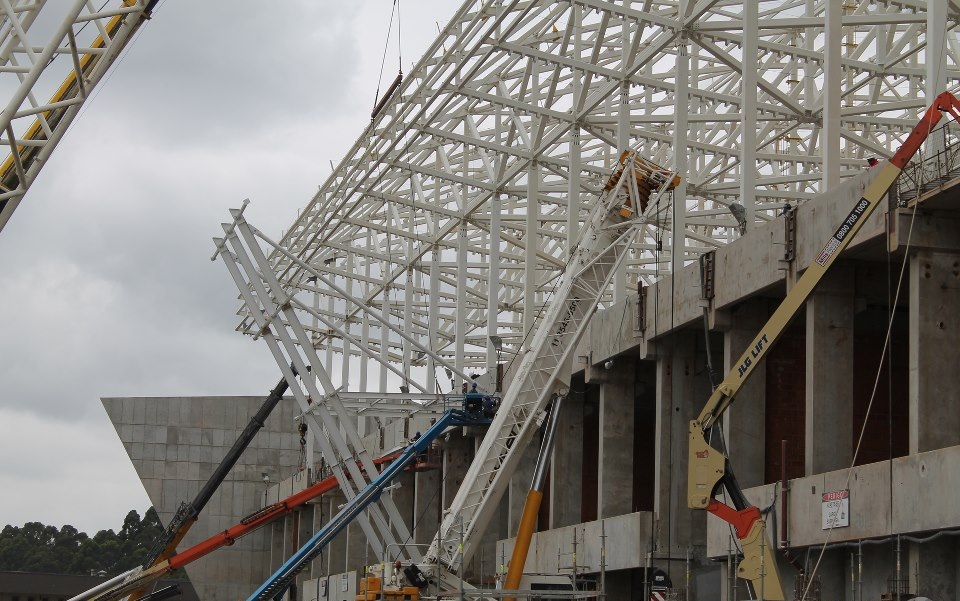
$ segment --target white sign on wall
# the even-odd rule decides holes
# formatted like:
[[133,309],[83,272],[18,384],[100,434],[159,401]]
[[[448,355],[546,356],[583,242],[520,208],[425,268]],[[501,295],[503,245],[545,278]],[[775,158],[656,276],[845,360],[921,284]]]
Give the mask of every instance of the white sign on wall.
[[822,529],[826,530],[833,528],[849,526],[850,509],[849,506],[849,490],[842,490],[838,491],[826,492],[822,494]]

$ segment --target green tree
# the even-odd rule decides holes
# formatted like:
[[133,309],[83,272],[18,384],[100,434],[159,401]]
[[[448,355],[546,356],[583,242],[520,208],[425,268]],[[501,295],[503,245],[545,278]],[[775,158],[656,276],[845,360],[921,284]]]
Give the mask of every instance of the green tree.
[[103,573],[112,576],[142,564],[157,538],[163,534],[163,528],[155,510],[151,507],[145,513],[142,519],[137,511],[133,510],[126,515],[119,533],[109,530],[101,530],[91,537],[70,525],[65,525],[59,529],[36,522],[28,522],[22,527],[6,525],[0,533],[0,570],[80,574]]

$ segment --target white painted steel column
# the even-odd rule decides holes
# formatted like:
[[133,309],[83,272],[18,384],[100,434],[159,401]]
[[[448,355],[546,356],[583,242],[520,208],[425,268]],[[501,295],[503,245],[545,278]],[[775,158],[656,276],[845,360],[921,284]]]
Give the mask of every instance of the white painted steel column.
[[[684,265],[685,232],[688,167],[687,145],[688,135],[689,79],[689,62],[688,41],[685,35],[681,35],[677,48],[675,108],[675,124],[673,145],[674,155],[674,172],[682,178],[674,192],[671,259],[671,272],[676,275]],[[686,1],[680,1],[681,15],[685,13]]]
[[[387,370],[383,367],[389,360],[389,330],[385,324],[380,324],[380,359],[382,363],[379,367],[379,392],[387,392]],[[382,316],[388,321],[391,315],[390,286],[385,286],[383,290],[383,305]]]
[[497,351],[494,347],[491,337],[498,335],[499,300],[500,278],[500,224],[501,202],[500,194],[493,194],[489,202],[490,212],[490,228],[488,284],[487,313],[487,370],[496,370],[497,362]]
[[743,3],[743,39],[741,121],[741,168],[740,201],[744,208],[747,229],[753,229],[756,206],[756,191],[757,171],[756,167],[757,127],[757,83],[758,29],[758,3],[749,1]]
[[[816,84],[815,79],[817,71],[817,63],[811,58],[804,59],[804,74],[803,87],[804,107],[812,111],[814,108],[814,99],[816,95]],[[809,53],[814,52],[816,39],[818,31],[815,27],[808,27],[804,29],[804,49]],[[806,0],[804,16],[810,19],[815,17],[815,0]]]
[[574,247],[578,238],[579,229],[580,195],[580,177],[581,161],[580,128],[576,124],[570,129],[569,143],[570,147],[567,213],[567,220],[566,224],[567,230],[567,250],[566,255],[568,259],[572,256]]
[[[689,81],[694,82],[694,86],[698,85],[700,74],[699,50],[692,42],[689,47],[690,58],[689,63]],[[695,174],[701,171],[703,163],[703,152],[699,149],[692,149],[688,155],[688,174]],[[695,142],[701,140],[701,129],[703,125],[696,120],[691,125],[688,121],[688,139]],[[687,115],[695,115],[699,113],[701,100],[691,94],[689,101]],[[704,210],[703,199],[697,199],[697,210]]]
[[[617,139],[617,155],[614,160],[618,162],[620,154],[630,149],[630,116],[631,112],[629,95],[630,89],[629,81],[625,79],[621,83],[618,110]],[[613,277],[613,303],[624,302],[626,296],[626,282],[627,262],[623,261],[618,267]],[[624,65],[629,64],[631,58],[629,54],[631,46],[630,42],[631,38],[630,34],[631,28],[630,21],[625,17],[621,20],[622,34],[621,60]],[[639,213],[641,209],[637,206],[633,208]]]
[[823,163],[822,172],[822,191],[830,190],[840,183],[840,144],[841,80],[843,73],[841,66],[842,28],[842,1],[827,1],[825,5],[825,31],[823,105],[821,139]]
[[[580,195],[581,147],[581,131],[578,123],[574,123],[571,127],[569,132],[568,185],[566,232],[566,258],[571,258],[579,229]],[[572,2],[571,10],[573,22],[573,56],[579,58],[581,54],[581,39],[582,33],[581,24],[581,6]],[[574,70],[572,76],[573,98],[573,107],[579,107],[582,93],[582,75]]]
[[927,5],[927,42],[925,50],[926,74],[926,105],[931,104],[936,96],[947,88],[946,31],[948,18],[946,1],[928,0]]
[[524,237],[525,247],[523,325],[524,338],[529,345],[529,339],[536,317],[536,299],[537,283],[536,278],[537,252],[539,235],[538,230],[539,198],[539,167],[534,160],[530,165],[528,173],[528,197],[526,219],[526,228]]
[[[431,254],[431,263],[429,275],[430,279],[430,296],[428,301],[431,305],[428,312],[429,336],[428,347],[432,350],[437,351],[441,345],[439,333],[439,312],[434,305],[439,302],[440,258],[440,251],[438,246],[434,245]],[[437,363],[435,359],[428,355],[428,379],[427,386],[428,390],[435,389],[437,378]],[[441,391],[449,383],[444,381]]]
[[[809,55],[803,62],[803,75],[801,83],[803,98],[803,108],[813,114],[816,108],[815,101],[817,96],[816,77],[818,68],[817,64]],[[809,53],[813,53],[815,49],[815,44],[819,29],[808,27],[803,30],[803,48]],[[806,0],[804,16],[809,19],[815,17],[815,0]],[[813,161],[802,162],[802,173],[811,174],[815,172],[817,168]],[[810,139],[810,146],[808,151],[812,154],[819,142],[819,132],[815,129]]]
[[[350,389],[350,360],[351,348],[350,343],[345,337],[341,337],[342,345],[341,385],[345,391]],[[348,254],[345,260],[345,272],[352,274],[354,265],[354,254]],[[345,319],[342,327],[347,333],[352,335],[349,321]],[[351,280],[345,276],[344,281],[344,287],[352,290],[353,286]],[[345,307],[343,315],[346,316],[348,312]]]
[[[359,390],[365,392],[370,390],[368,380],[369,357],[363,352],[360,358],[360,383]],[[365,312],[362,316],[361,328],[361,345],[366,349],[370,349],[370,324],[368,315]],[[371,262],[368,258],[365,262],[364,274],[366,278],[363,286],[365,298],[369,294],[371,277]],[[367,233],[366,251],[372,251],[372,238],[370,233]],[[361,425],[360,432],[364,436],[366,433],[365,419],[363,424]]]
[[[946,75],[947,63],[946,48],[947,0],[927,0],[927,42],[925,50],[926,74],[925,105],[931,104],[937,95],[946,90],[948,80]],[[927,145],[927,153],[941,152],[944,148],[944,138],[939,135],[933,135],[928,138]]]
[[[457,307],[455,323],[455,366],[460,373],[465,371],[466,318],[467,309],[466,304],[467,274],[468,267],[467,262],[469,248],[468,243],[468,224],[464,218],[459,225],[457,252]],[[462,378],[458,378],[460,385],[467,383]]]
[[[325,358],[325,368],[328,374],[333,374],[333,347],[332,334],[329,334],[324,338],[326,347]],[[331,316],[335,314],[335,307],[334,298],[328,289],[327,294],[327,315]]]
[[[646,116],[650,116],[654,114],[655,110],[653,99],[653,87],[648,84],[644,86],[644,96],[643,111]],[[654,145],[654,141],[648,136],[643,137],[643,156],[648,157],[652,156]],[[643,66],[643,75],[649,80],[652,78],[653,68],[652,62],[649,62]]]
[[[319,280],[315,277],[311,277],[308,281],[312,281],[316,289],[314,291],[312,295],[313,308],[317,314],[319,314],[320,304]],[[313,341],[315,346],[319,339],[320,333],[319,334],[320,325],[319,318],[315,315],[312,321],[313,333]]]
[[[404,314],[403,323],[405,332],[412,336],[413,335],[412,318],[412,310],[414,287],[414,272],[413,265],[408,265],[406,276],[406,283],[404,291]],[[408,379],[411,377],[411,365],[413,348],[409,342],[403,342],[403,368],[402,370]],[[411,238],[408,242],[407,258],[413,256],[413,242]],[[413,231],[413,224],[408,222],[408,227],[411,232]],[[409,387],[408,383],[403,384]]]
[[[316,289],[311,295],[313,308],[315,313],[311,321],[313,329],[311,336],[311,341],[315,346],[319,338],[319,333],[320,323],[318,315],[320,306],[319,281],[314,275],[307,281],[313,283]],[[314,466],[314,449],[316,442],[314,436],[323,436],[322,430],[313,431],[318,425],[315,420],[304,420],[308,427],[308,437],[307,451],[308,467]]]

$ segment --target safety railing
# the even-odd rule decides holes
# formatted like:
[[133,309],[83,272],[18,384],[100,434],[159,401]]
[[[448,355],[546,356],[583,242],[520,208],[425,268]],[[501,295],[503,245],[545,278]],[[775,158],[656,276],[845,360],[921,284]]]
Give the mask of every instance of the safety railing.
[[907,205],[919,197],[931,191],[946,186],[949,182],[960,178],[960,126],[952,121],[930,133],[924,151],[919,153],[906,165],[890,193],[890,207]]

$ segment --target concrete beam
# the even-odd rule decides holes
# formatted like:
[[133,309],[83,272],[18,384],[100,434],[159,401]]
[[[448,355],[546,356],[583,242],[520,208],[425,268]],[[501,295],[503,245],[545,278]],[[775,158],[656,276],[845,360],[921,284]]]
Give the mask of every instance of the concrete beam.
[[[713,311],[730,308],[748,298],[776,286],[784,286],[784,222],[782,217],[755,227],[733,243],[717,249],[715,257],[714,299],[711,307]],[[809,265],[876,175],[876,170],[867,170],[844,181],[837,187],[803,204],[796,209],[798,239],[796,245],[795,269],[799,275]],[[647,342],[657,340],[667,333],[693,325],[702,318],[699,265],[692,264],[648,287],[644,313],[642,339]],[[847,252],[876,243],[887,235],[885,208],[881,206],[864,224]],[[591,334],[590,342],[617,339],[626,335],[617,318],[604,318]],[[607,358],[603,351],[610,345],[602,342],[593,349],[593,361],[598,364]],[[621,314],[624,310],[619,304],[601,313]],[[621,353],[625,349],[618,342],[616,346]]]
[[887,246],[892,253],[909,247],[915,249],[921,248],[928,250],[951,252],[960,252],[960,216],[954,213],[920,211],[913,217],[911,209],[899,209],[891,217],[891,229]]
[[[578,569],[583,573],[598,574],[603,562],[607,571],[619,570],[642,567],[650,541],[652,518],[650,512],[636,512],[602,520],[588,522],[561,528],[538,532],[533,537],[524,570],[525,572],[550,574],[569,573],[573,557],[575,536],[577,541],[576,558]],[[515,537],[497,541],[497,556],[511,557]]]

